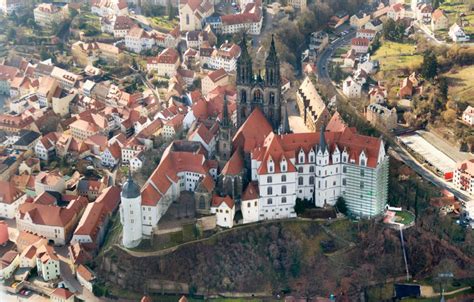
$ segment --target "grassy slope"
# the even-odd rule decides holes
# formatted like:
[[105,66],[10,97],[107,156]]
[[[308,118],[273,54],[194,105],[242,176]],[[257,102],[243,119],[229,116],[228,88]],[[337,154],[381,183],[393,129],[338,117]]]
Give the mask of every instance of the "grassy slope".
[[468,6],[467,1],[455,0],[445,0],[440,7],[445,11],[447,15],[449,20],[449,24],[452,24],[457,21],[458,16],[461,12],[466,14],[466,18],[469,22],[469,26],[465,26],[466,33],[473,35],[474,33],[474,12],[468,10]]
[[468,66],[460,69],[456,72],[449,72],[445,74],[450,80],[449,94],[453,96],[453,99],[467,100],[469,104],[474,106],[474,66]]
[[375,60],[379,60],[380,64],[381,71],[392,71],[404,68],[410,68],[418,66],[422,61],[422,56],[416,53],[416,49],[415,45],[409,44],[399,43],[388,41],[384,41],[382,45],[375,53],[371,58]]

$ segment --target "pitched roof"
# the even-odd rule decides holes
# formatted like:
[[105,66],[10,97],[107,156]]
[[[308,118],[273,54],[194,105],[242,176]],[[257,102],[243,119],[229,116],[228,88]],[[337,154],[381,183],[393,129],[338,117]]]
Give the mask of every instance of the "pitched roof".
[[11,204],[17,200],[22,196],[25,194],[14,186],[13,182],[12,182],[0,180],[0,203],[9,204]]
[[221,173],[223,175],[237,175],[241,173],[242,173],[244,165],[244,161],[242,157],[241,153],[239,149],[237,149],[233,154],[229,160],[225,165]]
[[85,280],[89,282],[95,279],[95,277],[92,271],[84,265],[80,264],[77,268],[77,274],[79,275]]
[[258,183],[256,182],[250,182],[244,192],[242,196],[242,199],[243,201],[250,200],[258,199],[260,197],[258,187]]
[[213,195],[212,202],[212,207],[218,207],[222,204],[224,203],[231,209],[233,208],[235,204],[233,199],[229,196],[222,197],[217,195]]
[[262,146],[265,139],[270,132],[272,132],[272,128],[270,124],[260,109],[258,107],[255,108],[247,119],[238,130],[234,136],[233,143],[235,147],[241,147],[244,152],[248,153],[256,147]]
[[68,299],[74,295],[73,293],[68,290],[64,288],[57,288],[50,294],[53,296],[63,299]]

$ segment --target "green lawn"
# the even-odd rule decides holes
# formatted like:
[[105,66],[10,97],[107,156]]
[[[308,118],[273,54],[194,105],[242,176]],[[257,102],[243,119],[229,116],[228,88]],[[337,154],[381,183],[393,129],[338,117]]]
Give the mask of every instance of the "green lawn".
[[474,66],[468,66],[454,71],[450,71],[444,75],[450,79],[449,94],[453,96],[455,100],[457,99],[467,101],[470,105],[474,106]]
[[178,24],[178,19],[169,20],[167,16],[157,16],[149,18],[149,19],[152,25],[157,27],[169,30],[173,30]]
[[470,24],[464,28],[467,34],[474,34],[474,12],[470,11],[468,1],[456,0],[446,0],[441,4],[440,8],[444,10],[449,20],[449,24],[452,24],[457,21],[460,13],[464,13],[466,15],[465,18]]
[[401,223],[405,225],[408,225],[413,222],[415,218],[413,214],[407,211],[399,211],[401,212],[397,212],[396,215],[395,221]]
[[379,60],[380,64],[381,71],[391,71],[400,69],[404,68],[408,68],[417,67],[422,61],[422,56],[416,52],[416,46],[413,44],[399,43],[388,41],[383,41],[382,45],[375,53],[371,58],[375,60]]

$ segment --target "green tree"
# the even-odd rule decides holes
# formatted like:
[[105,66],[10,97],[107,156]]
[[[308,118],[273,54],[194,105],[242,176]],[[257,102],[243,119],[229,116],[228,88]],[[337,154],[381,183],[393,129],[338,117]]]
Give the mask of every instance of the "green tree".
[[421,69],[421,73],[424,78],[430,80],[434,79],[437,76],[438,72],[438,62],[435,53],[434,53],[430,51],[426,51],[423,57],[423,61]]
[[343,197],[339,197],[336,202],[336,204],[335,206],[338,211],[343,214],[346,215],[348,214],[348,210],[346,202],[344,198]]

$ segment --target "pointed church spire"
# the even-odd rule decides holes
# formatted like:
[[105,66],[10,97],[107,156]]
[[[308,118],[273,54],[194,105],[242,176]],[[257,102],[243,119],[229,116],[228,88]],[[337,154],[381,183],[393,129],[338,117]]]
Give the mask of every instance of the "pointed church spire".
[[278,59],[278,58],[276,50],[275,42],[274,38],[274,34],[272,34],[271,43],[269,53],[266,60],[268,61],[272,61],[273,62]]
[[244,31],[243,36],[240,45],[241,52],[239,57],[237,61],[237,83],[243,84],[247,84],[251,82],[253,73],[252,66],[252,60],[248,52],[247,45],[246,34]]
[[223,111],[221,125],[223,127],[230,127],[231,124],[230,121],[228,109],[228,103],[227,98],[225,95],[224,98]]

